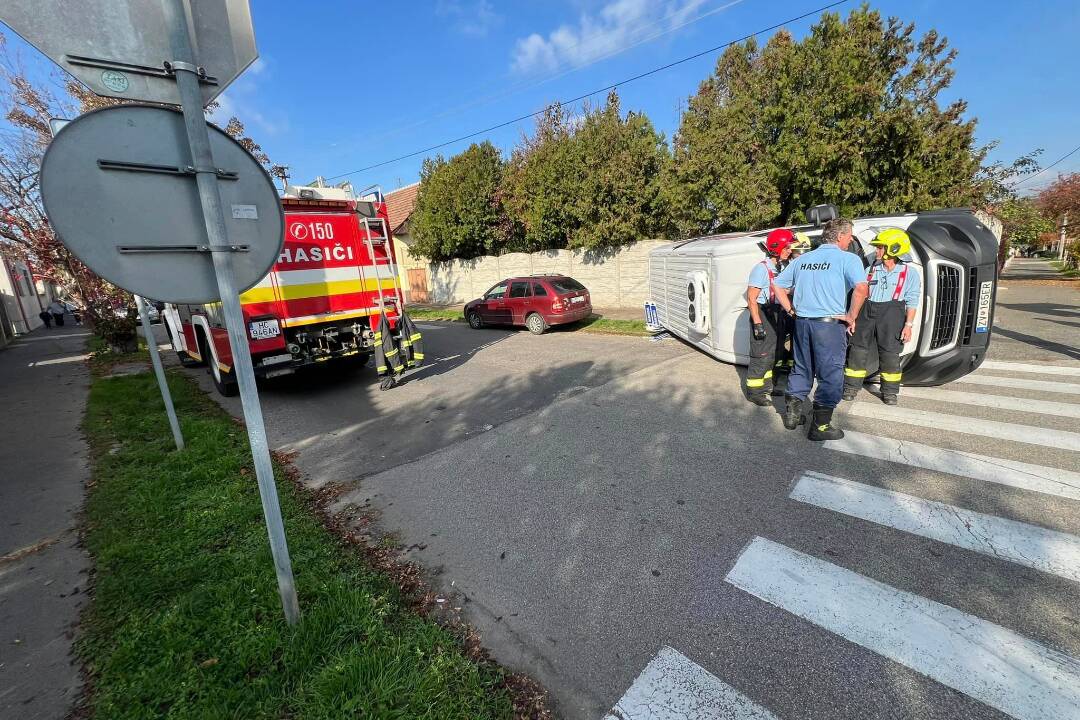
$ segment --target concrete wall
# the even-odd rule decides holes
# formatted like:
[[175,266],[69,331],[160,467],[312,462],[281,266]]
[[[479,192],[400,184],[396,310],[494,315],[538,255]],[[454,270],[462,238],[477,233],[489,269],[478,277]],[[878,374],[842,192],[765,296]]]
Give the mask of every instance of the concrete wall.
[[494,284],[509,277],[548,273],[559,273],[573,277],[589,289],[594,307],[639,307],[648,297],[648,252],[667,241],[649,239],[606,253],[583,251],[553,250],[528,254],[518,253],[428,264],[429,287],[434,304],[463,303],[479,297]]

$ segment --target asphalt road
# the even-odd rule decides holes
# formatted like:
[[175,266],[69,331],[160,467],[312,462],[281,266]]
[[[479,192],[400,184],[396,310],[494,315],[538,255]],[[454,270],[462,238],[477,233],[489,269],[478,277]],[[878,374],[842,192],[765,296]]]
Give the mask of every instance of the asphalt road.
[[625,719],[679,717],[861,719],[892,718],[1079,718],[1080,707],[1080,474],[1080,291],[1021,282],[1001,287],[989,364],[965,382],[902,393],[899,409],[887,409],[867,391],[839,412],[849,440],[823,446],[782,428],[778,411],[754,407],[743,399],[739,369],[719,363],[677,342],[556,332],[539,337],[516,331],[472,331],[460,324],[422,324],[431,365],[402,387],[382,394],[370,369],[284,379],[263,385],[262,398],[272,446],[293,451],[311,483],[343,482],[352,487],[341,502],[369,508],[462,607],[498,659],[543,681],[563,717]]

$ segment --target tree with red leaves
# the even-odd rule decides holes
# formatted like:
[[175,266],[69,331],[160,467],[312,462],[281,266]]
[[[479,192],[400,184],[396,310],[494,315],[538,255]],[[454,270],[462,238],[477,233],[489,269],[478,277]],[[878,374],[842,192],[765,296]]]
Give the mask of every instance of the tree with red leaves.
[[[52,139],[50,118],[70,117],[124,102],[115,99],[98,96],[70,77],[57,75],[52,86],[33,84],[8,50],[4,37],[0,34],[0,103],[11,129],[0,133],[0,253],[31,262],[37,271],[58,283],[84,310],[85,315],[92,325],[106,324],[115,317],[115,309],[133,307],[131,296],[93,273],[58,240],[50,225],[41,201],[38,172],[43,155]],[[282,177],[285,168],[273,165],[258,143],[246,135],[244,126],[238,118],[232,117],[224,129],[276,177]],[[211,105],[207,111],[212,113],[216,106]]]

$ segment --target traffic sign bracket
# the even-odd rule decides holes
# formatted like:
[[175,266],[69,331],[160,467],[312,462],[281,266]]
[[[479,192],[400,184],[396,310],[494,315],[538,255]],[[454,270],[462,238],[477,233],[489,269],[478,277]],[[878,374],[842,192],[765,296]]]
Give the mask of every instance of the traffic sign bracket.
[[186,175],[193,176],[201,172],[216,174],[220,180],[238,180],[240,175],[236,172],[219,168],[196,168],[192,166],[181,166],[98,159],[97,163],[100,169],[107,170],[138,172],[161,173],[175,175]]
[[166,253],[189,252],[221,253],[250,252],[250,245],[177,245],[173,246],[151,245],[117,245],[117,251],[123,254],[140,253]]

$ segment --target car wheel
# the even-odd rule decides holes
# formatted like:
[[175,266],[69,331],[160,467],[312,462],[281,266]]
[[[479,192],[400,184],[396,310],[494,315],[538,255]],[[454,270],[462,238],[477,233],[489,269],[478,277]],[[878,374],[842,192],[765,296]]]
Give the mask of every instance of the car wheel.
[[535,335],[542,335],[548,327],[542,316],[537,313],[531,313],[526,319],[526,326],[531,333]]
[[479,329],[483,327],[483,322],[481,318],[477,312],[473,311],[468,314],[468,323],[472,329]]

